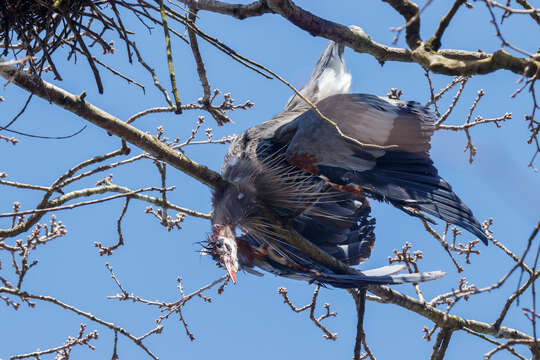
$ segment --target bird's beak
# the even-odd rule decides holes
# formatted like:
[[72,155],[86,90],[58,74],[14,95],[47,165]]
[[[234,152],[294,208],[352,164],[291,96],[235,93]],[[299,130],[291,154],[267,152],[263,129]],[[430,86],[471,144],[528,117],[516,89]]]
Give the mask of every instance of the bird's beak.
[[239,268],[237,253],[237,242],[236,244],[234,229],[230,226],[220,226],[217,230],[215,234],[215,239],[220,244],[218,252],[222,263],[226,269],[230,277],[235,284],[236,282],[236,273]]
[[233,282],[234,283],[236,283],[236,273],[237,265],[235,259],[233,259],[231,255],[227,254],[221,256],[221,259],[229,275]]

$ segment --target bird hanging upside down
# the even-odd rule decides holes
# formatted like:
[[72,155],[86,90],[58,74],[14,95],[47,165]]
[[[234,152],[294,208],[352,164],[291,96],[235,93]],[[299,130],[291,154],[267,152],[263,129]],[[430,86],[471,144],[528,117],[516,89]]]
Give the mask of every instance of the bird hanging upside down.
[[[345,288],[353,288],[376,284],[391,284],[432,280],[445,275],[441,271],[395,275],[404,268],[397,265],[362,271],[357,275],[338,274],[313,259],[284,240],[283,234],[294,233],[348,265],[358,265],[369,257],[375,241],[374,220],[370,218],[369,198],[387,202],[410,215],[434,222],[426,215],[431,215],[466,229],[487,243],[487,238],[471,211],[458,197],[447,182],[440,177],[429,156],[430,140],[434,130],[434,116],[417,102],[396,100],[367,94],[347,94],[352,77],[346,70],[343,58],[343,46],[330,42],[320,58],[310,80],[301,91],[302,95],[315,104],[322,114],[336,123],[342,134],[331,123],[321,118],[298,94],[292,97],[282,112],[270,120],[249,129],[237,138],[229,149],[222,167],[222,175],[229,185],[213,193],[212,233],[206,249],[226,269],[234,282],[239,268],[258,275],[256,267],[277,275]],[[268,222],[265,209],[282,219],[279,223]],[[237,237],[237,228],[243,232]]]

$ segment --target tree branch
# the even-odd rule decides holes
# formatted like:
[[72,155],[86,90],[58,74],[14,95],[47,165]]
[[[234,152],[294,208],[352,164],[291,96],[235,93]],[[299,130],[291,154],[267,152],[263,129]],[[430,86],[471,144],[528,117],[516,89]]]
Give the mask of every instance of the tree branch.
[[451,338],[453,331],[450,329],[443,327],[440,331],[438,335],[435,343],[433,348],[433,352],[430,360],[443,360]]
[[[144,191],[158,191],[162,189],[154,187],[144,188],[99,199],[91,200],[63,206],[61,204],[74,199],[82,197],[88,197],[97,194],[101,194],[107,192],[106,187],[96,187],[94,188],[88,188],[68,193],[53,200],[48,203],[49,207],[24,211],[18,211],[11,213],[6,213],[0,214],[0,217],[9,217],[32,214],[43,213],[54,211],[65,210],[87,205],[100,203],[122,197],[128,197]],[[160,199],[160,204],[164,203]],[[163,190],[171,190],[171,188]]]
[[[197,0],[194,5],[197,9],[210,11],[213,12],[232,16],[240,20],[250,17],[260,16],[266,13],[272,13],[272,10],[267,6],[266,1],[262,0],[256,1],[246,5],[238,4],[231,4],[220,1],[210,0]],[[188,4],[189,0],[181,1]]]
[[[86,324],[81,324],[78,336],[75,338],[69,337],[65,344],[52,348],[45,350],[38,350],[34,352],[12,356],[11,355],[10,360],[16,360],[28,358],[32,358],[39,359],[41,356],[54,353],[58,353],[56,359],[69,359],[69,355],[73,347],[77,345],[85,345],[94,351],[95,347],[89,343],[90,341],[98,338],[98,332],[95,330],[83,337],[84,332],[86,328]],[[66,355],[65,357],[61,355]]]
[[[381,63],[388,61],[415,62],[435,73],[450,75],[463,75],[486,74],[501,69],[509,70],[517,74],[532,77],[540,66],[540,61],[533,59],[516,57],[503,50],[497,50],[493,54],[451,49],[445,49],[434,52],[428,50],[424,44],[416,45],[420,38],[414,35],[414,26],[409,36],[414,43],[412,50],[391,47],[375,42],[359,26],[352,26],[348,27],[317,16],[301,8],[289,0],[266,0],[267,6],[272,10],[267,13],[273,12],[282,16],[298,27],[315,36],[323,37],[340,43],[360,53],[367,53],[373,56]],[[207,0],[195,5],[198,9],[218,12],[234,16],[230,10],[223,10],[237,5],[226,6],[220,2],[212,2],[212,7]],[[410,20],[413,6],[409,1],[404,1],[407,5],[399,6]],[[387,0],[391,4],[395,3],[397,7],[403,1],[393,0]],[[187,5],[191,0],[179,0]],[[244,14],[247,18],[252,12],[245,12]]]
[[430,320],[439,325],[443,325],[450,329],[462,329],[465,327],[479,333],[491,335],[498,338],[515,339],[521,339],[530,340],[532,338],[526,334],[515,329],[504,327],[497,328],[496,326],[480,321],[465,319],[455,315],[448,314],[444,311],[440,310],[411,297],[398,292],[386,286],[372,286],[368,290],[385,301],[394,304],[412,311]]
[[226,183],[219,174],[202,165],[191,160],[183,154],[175,151],[161,142],[157,138],[142,131],[124,122],[112,115],[84,100],[86,95],[84,92],[79,96],[70,93],[60,88],[24,71],[20,71],[13,66],[4,64],[4,60],[0,57],[0,75],[25,90],[30,92],[71,112],[111,133],[116,135],[128,142],[133,144],[153,155],[158,159],[165,161],[177,169],[191,176],[211,188],[222,188]]
[[[516,0],[516,2],[520,4],[523,8],[530,10],[531,10],[535,9],[529,4],[527,0]],[[536,21],[539,26],[540,24],[540,14],[539,14],[535,12],[529,12],[530,16]]]
[[[24,214],[33,214],[31,217],[11,228],[7,229],[0,229],[0,237],[8,237],[17,235],[27,230],[32,226],[47,212],[66,209],[70,209],[74,207],[97,203],[120,197],[128,197],[151,203],[158,206],[161,206],[181,212],[191,216],[210,220],[211,214],[203,213],[179,206],[169,202],[164,203],[162,199],[146,195],[139,193],[150,189],[142,189],[134,191],[126,187],[110,184],[111,185],[102,186],[74,191],[44,203],[32,210],[24,212],[18,212],[7,214],[0,214],[0,217],[13,216],[18,216]],[[66,202],[77,198],[90,196],[100,194],[108,193],[109,192],[114,192],[122,194],[101,199],[64,206],[59,206]]]
[[419,8],[417,4],[411,1],[407,0],[381,0],[388,3],[398,12],[405,18],[406,22],[405,26],[406,30],[406,39],[407,43],[411,49],[415,49],[421,45],[422,45],[422,41],[420,37],[420,17]]
[[92,314],[81,310],[75,307],[65,303],[53,297],[49,296],[36,295],[15,289],[0,287],[0,293],[5,293],[17,296],[24,300],[31,299],[52,303],[67,310],[77,314],[117,332],[123,335],[132,341],[146,352],[153,360],[158,360],[158,357],[151,352],[139,339],[121,327],[111,322],[108,322],[99,318]]
[[441,46],[441,40],[444,32],[457,12],[460,6],[464,4],[467,0],[455,0],[453,5],[446,15],[442,18],[440,23],[436,30],[435,34],[426,43],[426,48],[434,51],[438,51]]

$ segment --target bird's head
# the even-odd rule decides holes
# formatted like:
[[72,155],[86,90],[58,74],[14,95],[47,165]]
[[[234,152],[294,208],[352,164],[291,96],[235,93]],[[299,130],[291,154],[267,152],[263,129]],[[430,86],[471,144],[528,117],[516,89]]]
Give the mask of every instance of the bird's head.
[[208,252],[226,268],[234,282],[239,265],[238,255],[242,261],[242,252],[238,253],[238,244],[236,240],[236,232],[237,228],[262,242],[271,243],[275,241],[273,237],[274,225],[267,222],[261,214],[261,209],[277,209],[283,213],[295,213],[305,211],[309,204],[319,200],[321,196],[321,183],[313,181],[313,177],[284,163],[284,158],[277,156],[270,156],[264,160],[233,157],[228,159],[224,166],[223,177],[228,183],[225,187],[215,190],[213,196],[212,235],[209,242]]
[[236,239],[234,229],[234,227],[227,225],[217,225],[213,225],[213,232],[209,248],[212,256],[224,266],[233,282],[236,283],[236,274],[239,268]]
[[212,235],[210,238],[210,253],[225,267],[234,283],[236,280],[236,273],[239,268],[236,237],[236,230],[238,227],[243,228],[249,223],[249,217],[255,211],[256,201],[256,193],[254,184],[250,180],[250,176],[245,176],[229,179],[229,185],[222,189],[216,190],[213,195]]

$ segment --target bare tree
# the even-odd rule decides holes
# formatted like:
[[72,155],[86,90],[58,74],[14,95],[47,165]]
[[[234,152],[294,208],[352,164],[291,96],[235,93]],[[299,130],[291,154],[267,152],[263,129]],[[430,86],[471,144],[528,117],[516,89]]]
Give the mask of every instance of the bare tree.
[[[220,126],[227,126],[238,112],[251,109],[252,101],[235,102],[230,94],[213,88],[206,69],[212,59],[205,56],[204,46],[210,46],[259,76],[279,81],[293,93],[299,93],[294,86],[270,68],[272,64],[261,64],[231,49],[226,29],[218,36],[206,32],[200,24],[210,12],[232,17],[231,21],[261,16],[279,16],[294,25],[294,30],[335,41],[359,53],[368,54],[380,63],[397,62],[405,69],[419,66],[425,73],[427,102],[437,116],[436,129],[441,132],[449,130],[464,133],[469,163],[473,162],[478,152],[470,129],[492,125],[498,128],[514,117],[509,111],[490,118],[478,115],[478,105],[487,93],[479,88],[461,115],[454,112],[471,77],[496,77],[501,73],[512,73],[518,84],[501,84],[510,97],[529,97],[531,107],[522,113],[528,127],[525,136],[532,156],[526,161],[532,169],[540,149],[536,81],[540,75],[540,55],[509,39],[503,27],[511,21],[528,22],[536,32],[540,23],[540,9],[524,0],[502,2],[480,0],[473,3],[457,0],[444,5],[448,8],[434,29],[428,29],[429,38],[422,39],[421,21],[430,15],[431,0],[420,5],[408,0],[382,0],[403,18],[400,24],[389,24],[393,39],[390,44],[384,44],[358,26],[346,26],[326,19],[324,14],[316,15],[289,0],[260,0],[246,5],[210,0],[151,1],[87,0],[29,0],[16,2],[0,1],[0,73],[9,86],[24,89],[24,101],[20,111],[0,125],[1,146],[17,145],[29,137],[45,137],[26,131],[14,130],[32,99],[38,97],[106,131],[111,136],[98,141],[92,152],[98,154],[62,170],[52,166],[48,169],[52,182],[12,178],[9,169],[0,168],[0,191],[16,190],[25,195],[30,193],[35,204],[26,210],[19,202],[2,204],[0,239],[0,296],[5,308],[39,307],[47,303],[66,310],[98,328],[113,333],[112,358],[119,359],[118,341],[123,338],[155,360],[160,355],[148,345],[149,340],[162,332],[167,319],[176,316],[190,341],[196,338],[183,314],[184,306],[195,299],[212,302],[208,294],[214,288],[220,295],[228,283],[228,276],[223,276],[190,292],[185,292],[182,279],[178,276],[176,300],[154,300],[130,292],[107,262],[106,268],[118,293],[107,298],[124,302],[131,301],[158,310],[156,326],[145,330],[124,328],[116,322],[50,295],[43,295],[27,287],[27,274],[37,271],[41,248],[67,235],[66,226],[58,219],[63,210],[103,206],[116,199],[123,201],[114,229],[118,240],[110,245],[95,241],[97,254],[111,258],[126,245],[123,226],[136,202],[147,203],[145,213],[155,218],[166,231],[181,230],[187,218],[210,219],[208,212],[191,209],[174,201],[171,174],[180,171],[212,190],[224,186],[225,180],[216,172],[187,156],[186,151],[196,145],[228,144],[235,139],[233,135],[215,136],[222,130],[202,129],[210,117]],[[493,219],[488,219],[482,224],[498,254],[493,263],[511,261],[503,277],[486,276],[486,286],[478,287],[463,278],[437,295],[427,297],[419,284],[413,285],[413,296],[386,286],[373,286],[366,289],[349,289],[358,315],[353,359],[375,359],[376,350],[369,347],[369,331],[364,330],[365,301],[395,305],[424,319],[431,324],[423,329],[424,339],[433,342],[432,359],[444,359],[454,334],[468,334],[491,345],[484,359],[503,353],[520,359],[540,357],[536,323],[540,315],[536,307],[535,281],[540,275],[538,264],[540,248],[535,241],[540,225],[528,230],[530,237],[503,243],[493,235]],[[141,98],[153,104],[127,118],[122,118],[95,105],[85,90],[76,95],[59,86],[64,78],[62,68],[72,60],[89,68],[99,93],[104,93],[107,81],[124,81],[142,90]],[[492,52],[442,48],[444,35],[451,30],[457,14],[463,10],[487,14],[479,26],[490,28],[500,44],[500,49]],[[437,241],[449,258],[439,261],[462,273],[481,251],[476,240],[464,241],[459,230],[448,225],[440,232],[424,221],[425,235]],[[93,348],[99,333],[81,324],[77,335],[56,346],[23,354],[7,354],[11,359],[42,358],[49,354],[67,360],[75,347]],[[286,289],[281,287],[278,291],[284,302],[295,312],[309,311],[309,317],[326,339],[337,340],[337,334],[326,325],[325,320],[338,316],[327,303],[321,315],[317,315],[320,287],[316,286],[308,304],[297,308]],[[147,30],[160,27],[151,37],[165,43],[168,73],[153,68],[139,47],[145,35],[128,29],[134,18]],[[190,114],[200,113],[191,131],[176,137],[162,124],[151,133],[141,119],[157,114]],[[178,60],[174,46],[186,46],[201,86],[201,96],[186,101],[182,91],[183,81],[176,74],[185,59]],[[482,294],[504,291],[505,302],[494,304],[490,321],[481,321],[456,306]],[[158,96],[144,96],[150,91],[142,80],[134,79],[126,63],[116,68],[107,63],[117,47],[124,47],[128,62],[138,64],[147,74]],[[389,263],[404,263],[410,272],[417,272],[424,254],[407,242],[388,258]],[[525,329],[505,325],[512,307],[526,296],[528,302],[521,312],[529,327]],[[144,171],[134,187],[132,180],[118,183],[111,173],[139,164]],[[321,251],[312,258],[333,264],[335,272],[346,273],[354,270]],[[402,91],[392,87],[386,96],[400,99]],[[105,142],[118,144],[116,150],[108,151]],[[402,36],[408,47],[396,47]],[[159,185],[149,187],[156,173]],[[183,191],[194,191],[187,185],[177,185]],[[447,84],[438,90],[434,82]],[[28,346],[39,347],[39,339]],[[79,131],[64,137],[81,136]],[[292,236],[283,240],[295,244]],[[529,35],[537,40],[538,32]]]

